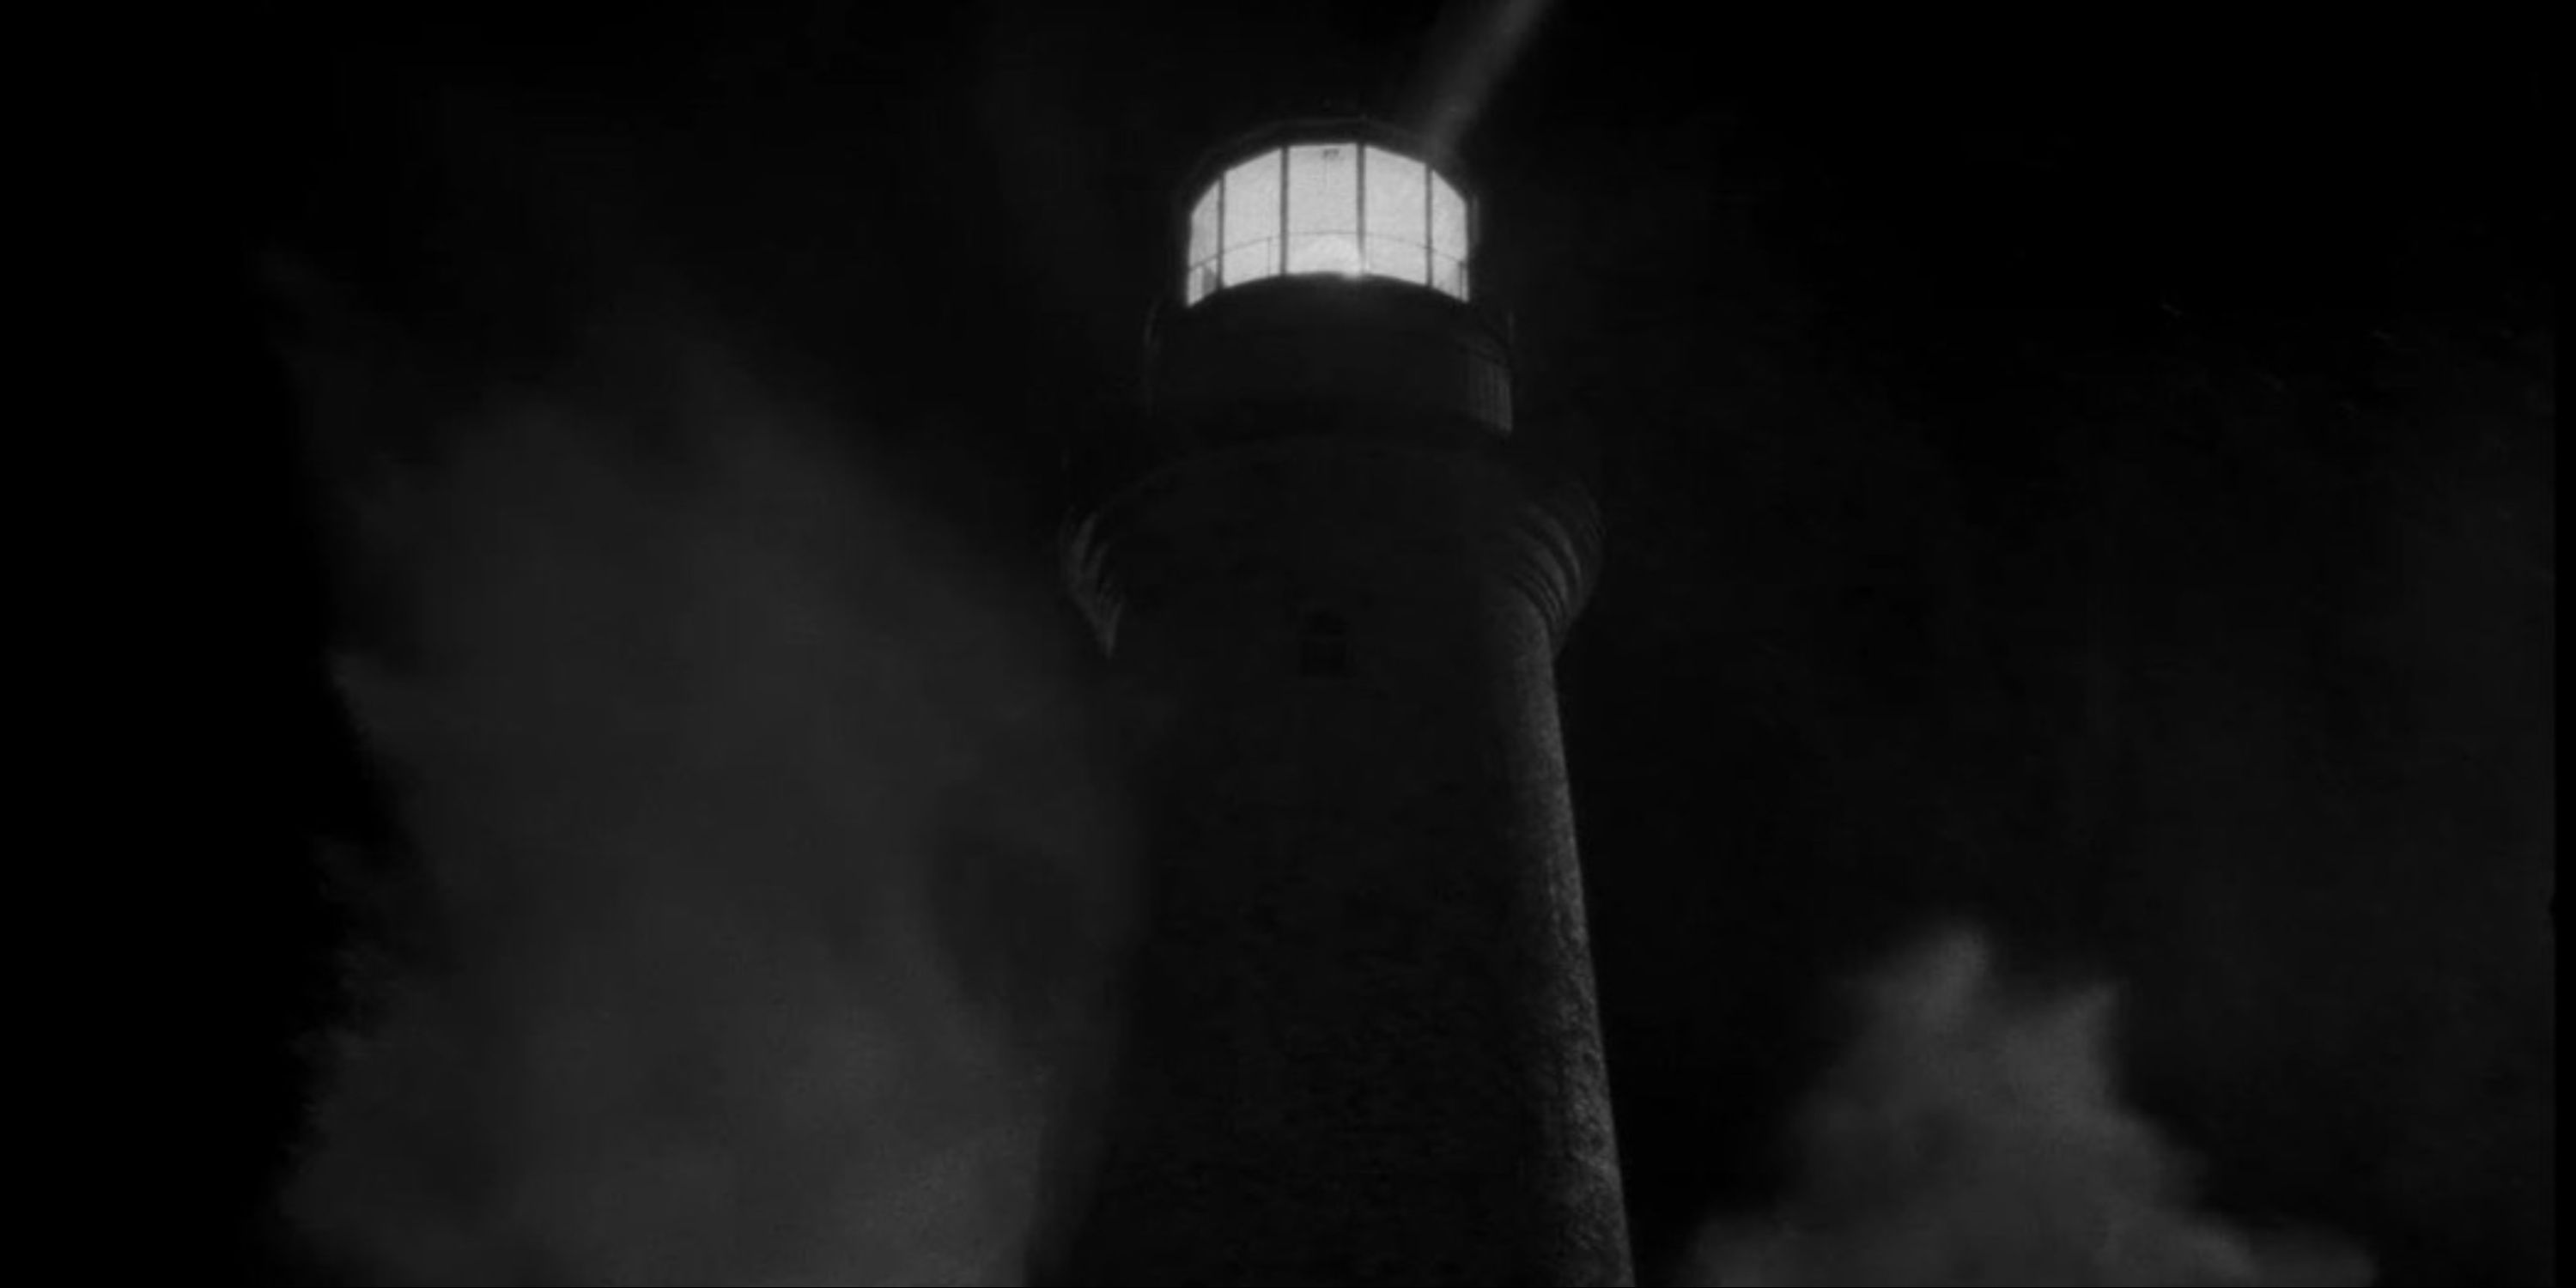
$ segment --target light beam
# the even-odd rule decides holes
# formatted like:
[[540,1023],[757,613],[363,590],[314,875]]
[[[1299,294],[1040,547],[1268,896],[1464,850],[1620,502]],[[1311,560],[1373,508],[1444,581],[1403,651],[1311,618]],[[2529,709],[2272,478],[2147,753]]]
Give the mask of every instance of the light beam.
[[1480,118],[1501,82],[1518,60],[1553,5],[1553,0],[1453,0],[1436,23],[1429,52],[1414,80],[1408,123],[1426,142],[1433,162],[1449,158]]

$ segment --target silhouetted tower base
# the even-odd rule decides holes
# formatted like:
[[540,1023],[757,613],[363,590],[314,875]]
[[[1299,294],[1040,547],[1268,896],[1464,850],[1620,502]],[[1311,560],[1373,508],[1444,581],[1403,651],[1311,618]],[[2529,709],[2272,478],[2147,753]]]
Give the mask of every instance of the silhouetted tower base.
[[[1597,559],[1599,525],[1588,498],[1518,467],[1503,447],[1510,415],[1507,351],[1487,319],[1464,302],[1464,210],[1450,280],[1436,281],[1443,244],[1426,232],[1416,281],[1300,275],[1290,247],[1254,283],[1217,282],[1158,327],[1150,458],[1080,522],[1067,548],[1069,577],[1123,679],[1156,715],[1146,756],[1155,809],[1144,933],[1127,994],[1129,1027],[1095,1189],[1070,1245],[1069,1279],[1096,1284],[1596,1285],[1629,1282],[1629,1262],[1552,668]],[[1252,188],[1298,228],[1302,147],[1271,148],[1287,190]],[[1203,220],[1196,250],[1226,256],[1233,225]],[[1373,146],[1354,168],[1403,160]]]

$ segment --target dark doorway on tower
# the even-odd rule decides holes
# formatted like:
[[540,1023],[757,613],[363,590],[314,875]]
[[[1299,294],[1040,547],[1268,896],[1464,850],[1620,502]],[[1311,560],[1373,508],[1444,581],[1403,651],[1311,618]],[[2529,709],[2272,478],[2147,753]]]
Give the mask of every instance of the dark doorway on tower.
[[1349,632],[1346,618],[1341,613],[1320,609],[1308,609],[1301,616],[1298,637],[1298,674],[1311,678],[1336,678],[1348,676],[1351,670]]

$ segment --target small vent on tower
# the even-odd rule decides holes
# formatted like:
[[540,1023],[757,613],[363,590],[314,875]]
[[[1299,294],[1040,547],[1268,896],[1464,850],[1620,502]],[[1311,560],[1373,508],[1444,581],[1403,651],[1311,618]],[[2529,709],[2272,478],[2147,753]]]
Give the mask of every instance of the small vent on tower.
[[1347,621],[1339,614],[1323,611],[1308,611],[1301,622],[1298,665],[1300,676],[1323,678],[1347,676],[1351,669]]

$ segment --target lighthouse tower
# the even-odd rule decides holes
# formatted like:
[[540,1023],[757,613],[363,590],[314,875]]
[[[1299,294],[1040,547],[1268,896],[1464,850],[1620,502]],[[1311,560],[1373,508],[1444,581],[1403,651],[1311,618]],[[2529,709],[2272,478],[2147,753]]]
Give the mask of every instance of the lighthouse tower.
[[1104,478],[1067,530],[1067,577],[1120,678],[1154,714],[1142,753],[1152,810],[1144,931],[1126,984],[1127,1030],[1091,1190],[1065,1250],[1065,1278],[1089,1284],[1608,1285],[1631,1277],[1552,667],[1598,560],[1599,520],[1586,495],[1515,453],[1509,336],[1476,296],[1477,206],[1457,175],[1390,130],[1335,120],[1270,129],[1221,151],[1186,186],[1170,286],[1149,334],[1145,413],[1129,442],[1099,445]]

